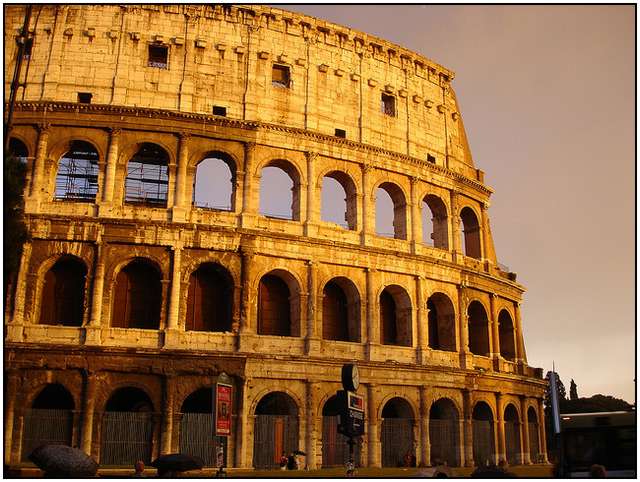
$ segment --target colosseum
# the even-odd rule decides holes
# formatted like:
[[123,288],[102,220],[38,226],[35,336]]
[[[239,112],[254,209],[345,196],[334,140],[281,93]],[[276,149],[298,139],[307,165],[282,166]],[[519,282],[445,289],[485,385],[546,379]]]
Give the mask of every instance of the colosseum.
[[[440,461],[460,467],[504,459],[513,464],[546,463],[542,371],[527,364],[520,309],[524,289],[509,270],[497,262],[488,213],[491,191],[472,158],[448,69],[416,53],[371,35],[311,17],[259,5],[5,5],[5,100],[5,121],[11,115],[9,149],[28,166],[24,216],[29,235],[5,310],[5,465],[20,466],[37,443],[55,442],[78,446],[104,466],[128,466],[172,451],[199,454],[210,467],[220,450],[229,468],[276,467],[283,452],[303,450],[309,469],[343,465],[347,449],[344,437],[337,435],[336,395],[343,363],[357,363],[366,410],[365,433],[356,446],[357,464],[369,467],[398,466],[411,454],[412,464],[427,465]],[[231,434],[218,438],[213,430],[212,386],[227,375],[233,385]],[[286,209],[272,212],[266,184],[275,175],[285,179]],[[327,185],[340,194],[329,199],[342,208],[340,219],[326,217]],[[386,204],[393,219],[385,232],[375,214]]]

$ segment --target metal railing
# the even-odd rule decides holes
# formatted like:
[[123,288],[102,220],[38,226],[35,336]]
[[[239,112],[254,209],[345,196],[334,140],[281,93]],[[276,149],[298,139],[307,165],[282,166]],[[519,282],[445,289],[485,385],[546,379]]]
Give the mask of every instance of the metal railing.
[[431,463],[435,464],[436,462],[445,463],[449,466],[456,467],[460,465],[459,456],[459,425],[458,420],[452,419],[429,419],[429,431],[431,450]]
[[382,420],[382,431],[381,435],[382,449],[382,467],[396,467],[404,465],[404,459],[407,452],[414,454],[413,445],[414,438],[413,429],[413,420],[402,418],[387,418]]
[[[340,416],[323,416],[322,445],[322,467],[329,467],[344,466],[349,458],[349,447],[347,443],[347,437],[337,433],[337,428]],[[356,467],[361,466],[361,459],[362,437],[357,437],[357,443],[354,448],[354,460]]]
[[102,433],[100,459],[100,465],[123,465],[132,467],[136,461],[141,460],[147,464],[151,462],[152,442],[154,427],[154,414],[149,412],[104,412],[102,423]]
[[255,419],[254,434],[254,441],[253,464],[254,468],[275,468],[279,466],[279,461],[282,453],[289,454],[293,451],[298,449],[298,422],[297,417],[288,415],[256,415]]
[[26,409],[24,417],[24,427],[21,459],[26,462],[29,454],[37,447],[44,444],[62,444],[71,446],[72,442],[73,416],[74,412],[71,410],[49,409]]

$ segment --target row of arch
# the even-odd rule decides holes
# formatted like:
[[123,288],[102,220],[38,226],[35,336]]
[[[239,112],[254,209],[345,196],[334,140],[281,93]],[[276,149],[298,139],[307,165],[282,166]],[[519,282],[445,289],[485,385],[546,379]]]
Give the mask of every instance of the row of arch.
[[[127,162],[124,190],[124,202],[166,208],[168,200],[170,156],[164,148],[155,143],[143,142]],[[98,179],[100,155],[93,143],[82,140],[72,140],[68,149],[58,160],[54,196],[57,200],[95,202],[99,190]],[[220,151],[211,151],[196,164],[193,180],[191,203],[194,207],[227,211],[235,211],[237,164],[231,155]],[[260,169],[260,213],[265,216],[300,221],[300,198],[301,176],[293,163],[281,159],[270,161]],[[339,225],[348,230],[357,230],[357,184],[348,173],[335,169],[323,175],[321,186],[322,197],[321,220]],[[375,197],[376,231],[379,235],[399,239],[408,239],[407,214],[408,195],[398,184],[388,181],[378,183],[373,193]],[[426,194],[421,201],[422,239],[424,243],[445,250],[449,249],[449,214],[445,203],[437,194]],[[470,206],[464,206],[459,213],[462,232],[462,250],[468,256],[481,259],[480,223],[478,215]],[[28,153],[25,143],[14,137],[10,141],[11,152],[20,158],[27,159]]]
[[[163,292],[161,272],[151,260],[144,258],[134,258],[117,272],[112,289],[111,326],[119,328],[160,329]],[[234,281],[228,270],[218,263],[206,262],[199,265],[189,276],[185,320],[185,331],[228,332],[233,331],[234,294]],[[39,318],[39,323],[49,325],[81,326],[83,322],[88,269],[82,260],[70,255],[64,255],[57,260],[44,276]],[[301,336],[299,319],[300,303],[296,295],[301,291],[295,278],[285,270],[277,269],[264,274],[259,280],[257,294],[257,334],[279,336]],[[346,277],[339,276],[328,281],[322,289],[322,336],[326,341],[361,342],[361,296],[355,284]],[[384,287],[377,298],[380,320],[380,343],[388,345],[413,346],[412,302],[406,290],[398,285],[392,284]],[[457,351],[456,314],[452,300],[444,293],[435,292],[426,301],[428,316],[428,346],[435,350]],[[489,318],[481,301],[473,300],[467,306],[469,341],[469,350],[475,354],[485,356],[490,354]],[[502,309],[498,316],[500,352],[505,359],[512,360],[516,357],[516,333],[511,315],[506,309]]]
[[[100,464],[105,465],[131,465],[138,459],[150,462],[153,453],[152,448],[160,414],[147,393],[141,387],[125,386],[116,389],[111,393],[102,410],[102,421],[94,440],[100,439]],[[509,401],[498,418],[490,405],[480,399],[471,408],[472,452],[475,463],[497,462],[497,418],[504,423],[505,457],[510,464],[524,463],[521,456],[525,447],[529,449],[529,460],[537,462],[543,450],[539,437],[538,416],[534,407],[528,405],[526,417]],[[273,391],[262,396],[251,411],[253,422],[253,466],[257,468],[269,468],[277,466],[281,455],[299,449],[302,445],[299,427],[300,412],[297,402],[285,392]],[[73,397],[61,383],[49,383],[41,390],[27,410],[22,437],[21,457],[24,461],[29,452],[43,440],[71,445],[74,441],[73,413],[77,411]],[[406,465],[408,453],[416,464],[417,414],[406,398],[395,396],[385,402],[376,418],[380,416],[381,428],[379,435],[382,467]],[[455,403],[444,396],[433,401],[428,410],[430,463],[445,463],[451,466],[461,466],[461,415]],[[208,465],[214,465],[215,444],[199,433],[198,424],[205,423],[205,433],[212,422],[212,387],[202,387],[187,395],[181,405],[179,444],[181,449],[202,457]],[[335,394],[326,400],[321,408],[322,422],[322,466],[344,465],[348,452],[346,438],[337,435],[338,406]],[[357,463],[367,465],[359,444],[356,451]],[[522,446],[526,432],[529,443]],[[522,423],[528,423],[528,430],[523,430]]]

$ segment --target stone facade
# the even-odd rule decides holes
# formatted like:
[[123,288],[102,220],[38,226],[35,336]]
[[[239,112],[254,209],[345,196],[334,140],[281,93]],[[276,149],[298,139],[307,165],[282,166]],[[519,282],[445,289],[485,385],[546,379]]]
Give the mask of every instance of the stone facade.
[[[497,263],[488,217],[490,191],[471,157],[448,69],[410,51],[369,35],[308,17],[264,6],[38,5],[31,12],[29,54],[23,61],[11,135],[26,151],[29,175],[25,198],[26,220],[30,234],[5,316],[5,463],[15,465],[22,459],[26,413],[46,385],[61,384],[73,399],[72,443],[100,459],[104,413],[111,395],[122,386],[143,390],[154,410],[152,454],[180,451],[180,414],[185,400],[196,390],[213,385],[222,370],[234,378],[234,428],[227,447],[228,466],[253,467],[257,405],[269,393],[282,393],[295,403],[298,447],[306,452],[309,467],[320,467],[323,463],[323,407],[339,387],[341,364],[358,363],[367,410],[360,463],[375,467],[384,464],[384,408],[397,397],[411,409],[411,448],[419,464],[430,464],[435,403],[445,399],[453,408],[458,465],[474,464],[474,406],[483,401],[490,410],[495,458],[505,458],[515,442],[518,462],[545,462],[542,370],[527,366],[520,314],[523,287]],[[133,260],[144,260],[158,273],[160,290],[158,329],[113,328],[117,278]],[[220,266],[230,277],[231,325],[227,331],[191,331],[184,329],[191,276],[205,262]],[[85,269],[81,322],[77,325],[41,323],[47,275],[60,260],[73,258]],[[145,142],[160,147],[167,155],[167,193],[163,207],[125,202],[128,163]],[[91,144],[97,154],[96,192],[93,200],[71,201],[58,196],[59,162],[75,140]],[[200,162],[212,152],[225,153],[232,173],[231,210],[205,209],[192,204],[194,180]],[[291,336],[261,335],[259,292],[264,275],[279,277],[289,289]],[[355,341],[323,340],[323,289],[335,279],[342,280],[356,329]],[[292,220],[261,216],[259,193],[263,167],[280,166],[293,180]],[[341,181],[350,204],[348,229],[321,220],[321,187],[327,174]],[[26,7],[9,5],[5,10],[5,97],[9,96]],[[382,185],[395,202],[395,238],[375,234],[376,191]],[[397,329],[409,342],[386,342],[379,300],[386,289],[395,301]],[[429,323],[445,323],[444,309],[435,311],[436,295],[450,303],[451,348],[435,349]],[[427,198],[439,200],[439,215],[434,207],[434,244],[422,238],[421,206]],[[506,408],[515,409],[516,438],[505,429]],[[284,88],[271,81],[277,65],[290,77]],[[167,54],[166,64],[150,64],[152,46]],[[79,102],[78,93],[92,93],[91,103]],[[226,115],[210,115],[214,106],[226,108]],[[530,445],[531,437],[541,441],[536,455]],[[393,113],[380,107],[391,96]],[[485,314],[476,325],[476,310]]]

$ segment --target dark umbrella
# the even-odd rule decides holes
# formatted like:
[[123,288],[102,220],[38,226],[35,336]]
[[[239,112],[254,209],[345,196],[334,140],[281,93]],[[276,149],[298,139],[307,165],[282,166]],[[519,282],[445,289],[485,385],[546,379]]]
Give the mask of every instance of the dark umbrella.
[[158,469],[158,473],[173,472],[178,472],[201,469],[204,465],[203,460],[199,457],[188,454],[178,453],[173,454],[168,454],[162,455],[152,462],[150,465]]
[[28,458],[49,476],[66,477],[88,477],[96,475],[98,464],[89,456],[79,449],[57,444],[46,444],[38,447],[31,452]]
[[292,453],[295,455],[299,455],[306,456],[306,453],[300,450],[296,450]]

